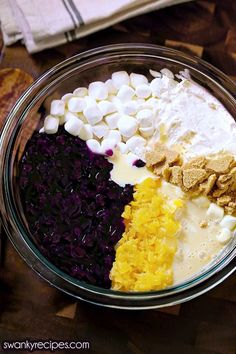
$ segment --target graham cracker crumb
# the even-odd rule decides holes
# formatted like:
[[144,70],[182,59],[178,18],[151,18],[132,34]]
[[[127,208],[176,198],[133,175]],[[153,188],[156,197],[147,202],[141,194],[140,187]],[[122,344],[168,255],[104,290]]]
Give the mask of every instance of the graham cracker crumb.
[[204,220],[200,222],[200,227],[202,228],[206,228],[208,226],[208,222],[205,220]]
[[236,167],[233,167],[229,173],[229,177],[230,175],[233,180],[233,182],[236,182]]
[[201,185],[200,183],[200,190],[202,190],[204,194],[204,195],[208,195],[212,190],[215,184],[217,178],[216,174],[212,174],[212,176],[211,174],[205,183],[204,181]]
[[171,167],[170,169],[169,165],[166,165],[162,170],[162,174],[165,180],[168,181],[169,181],[171,174]]
[[166,159],[167,163],[171,166],[172,165],[179,160],[180,156],[179,153],[173,150],[167,150],[166,153]]
[[218,189],[218,188],[214,190],[213,194],[211,195],[215,198],[217,198],[221,196],[225,193],[227,192],[228,188],[228,187],[223,188],[225,189]]
[[192,159],[184,165],[184,169],[193,168],[204,168],[206,164],[207,161],[205,157],[203,156],[199,156],[201,157],[197,157]]
[[161,163],[163,164],[158,164],[154,165],[154,171],[153,169],[154,173],[158,176],[161,176],[162,174],[163,169],[167,166],[168,166],[168,165],[164,163],[165,164]]
[[147,151],[145,157],[147,166],[158,164],[165,161],[166,159],[166,154],[165,156],[166,149],[167,148],[163,145],[159,143],[156,143],[151,151]]
[[234,159],[233,156],[229,155],[220,158],[208,160],[206,164],[206,169],[210,171],[214,172],[218,174],[224,174],[228,172],[231,164]]
[[232,176],[229,174],[231,173],[227,174],[224,174],[219,176],[218,180],[220,183],[224,183],[229,181],[230,179],[231,181]]
[[165,161],[170,165],[172,165],[180,159],[180,157],[179,153],[173,150],[169,149],[165,146],[159,143],[156,143],[152,151],[147,151],[145,156],[146,160],[147,166],[150,166],[165,162]]
[[217,198],[217,203],[219,206],[223,206],[228,205],[228,204],[231,200],[231,197],[229,196],[224,196]]
[[189,169],[183,170],[183,184],[185,188],[190,189],[194,187],[205,179],[207,175],[206,171],[204,169],[196,168],[191,168]]
[[182,170],[180,166],[173,166],[171,169],[171,173],[170,180],[168,180],[172,183],[181,187],[182,185]]
[[216,183],[217,187],[220,189],[229,189],[230,186],[232,182],[231,179],[230,179],[223,183],[222,181],[221,183],[220,177],[219,177]]
[[234,215],[236,211],[236,209],[232,207],[228,206],[224,206],[226,207],[224,208],[226,213],[230,215]]

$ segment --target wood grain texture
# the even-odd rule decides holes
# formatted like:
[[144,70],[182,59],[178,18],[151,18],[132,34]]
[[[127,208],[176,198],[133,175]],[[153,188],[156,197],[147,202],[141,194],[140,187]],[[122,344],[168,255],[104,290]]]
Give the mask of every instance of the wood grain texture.
[[[7,240],[4,264],[0,269],[0,341],[14,339],[55,339],[80,340],[85,339],[91,342],[89,353],[102,354],[236,354],[236,277],[233,275],[212,291],[190,302],[175,307],[152,311],[131,312],[100,308],[80,302],[76,303],[74,299],[53,288],[33,272],[23,261]],[[77,41],[30,56],[20,44],[4,49],[0,38],[0,54],[3,50],[1,69],[9,68],[7,74],[27,72],[29,76],[22,74],[19,85],[19,92],[29,84],[31,76],[35,78],[55,64],[77,53],[102,45],[124,42],[140,42],[167,45],[199,56],[216,66],[234,79],[236,75],[236,2],[229,0],[208,0],[188,3],[143,15],[126,21]],[[9,100],[9,108],[15,101],[14,90]],[[6,112],[1,111],[1,121],[5,116]],[[0,100],[3,94],[0,90]]]
[[19,69],[8,68],[10,69],[4,69],[0,70],[0,103],[1,101],[0,110],[0,129],[5,118],[17,100],[29,85],[33,82],[33,78],[29,74]]

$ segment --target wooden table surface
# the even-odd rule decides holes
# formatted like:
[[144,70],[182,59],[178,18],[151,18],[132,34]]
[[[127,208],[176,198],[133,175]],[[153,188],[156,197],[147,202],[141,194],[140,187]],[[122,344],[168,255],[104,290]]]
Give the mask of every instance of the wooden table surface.
[[[100,308],[75,300],[50,286],[36,275],[23,261],[9,242],[5,240],[5,256],[0,268],[0,341],[30,338],[35,339],[54,339],[87,340],[91,343],[89,353],[106,354],[171,354],[236,354],[236,278],[234,274],[215,289],[192,301],[181,305],[159,310],[132,312]],[[102,45],[123,42],[141,42],[165,45],[195,54],[210,62],[233,78],[236,78],[236,0],[214,0],[193,2],[165,9],[131,19],[77,41],[30,56],[20,44],[4,48],[0,39],[1,54],[0,87],[0,123],[2,123],[7,112],[18,96],[30,82],[46,70],[64,59],[82,51]]]

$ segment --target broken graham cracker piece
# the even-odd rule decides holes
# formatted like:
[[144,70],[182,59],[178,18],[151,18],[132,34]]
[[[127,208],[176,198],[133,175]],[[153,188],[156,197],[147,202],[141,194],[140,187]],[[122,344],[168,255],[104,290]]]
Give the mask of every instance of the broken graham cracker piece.
[[171,174],[172,174],[171,169],[169,166],[170,165],[165,165],[162,170],[162,175],[165,180],[168,181],[170,180]]
[[236,215],[236,204],[235,202],[231,202],[226,206],[224,207],[226,208],[224,208],[226,212],[227,213],[231,215]]
[[231,173],[227,174],[223,174],[219,176],[218,181],[221,183],[225,183],[229,181],[230,179],[231,181],[232,176],[229,174]]
[[204,180],[207,176],[207,172],[203,169],[199,168],[192,168],[184,170],[183,171],[183,186],[188,190],[194,187],[198,184],[204,181]]
[[180,166],[174,166],[170,168],[171,172],[170,179],[169,178],[170,183],[172,183],[180,187],[182,187],[183,181],[183,172]]
[[210,175],[206,181],[200,184],[200,191],[202,191],[204,195],[208,195],[212,190],[214,186],[217,179],[217,178],[216,174],[211,174],[213,175]]
[[165,153],[160,151],[150,151],[146,152],[146,162],[147,166],[150,166],[164,162],[165,162],[166,158]]
[[230,185],[232,184],[232,180],[231,178],[224,182],[221,182],[223,181],[219,178],[222,176],[220,176],[217,181],[216,184],[219,189],[229,189]]
[[217,199],[217,204],[222,207],[223,206],[228,205],[231,200],[231,197],[229,196],[222,196],[218,198]]
[[213,198],[217,198],[221,196],[228,191],[228,187],[223,188],[225,189],[221,189],[217,188],[213,191],[212,196]]
[[179,164],[180,160],[180,156],[179,153],[173,150],[167,150],[166,153],[166,162],[171,166],[176,163],[178,162]]
[[231,163],[235,160],[234,159],[232,155],[228,155],[215,159],[209,159],[206,164],[205,169],[206,167],[206,170],[219,174],[224,174],[228,172],[230,168]]
[[159,143],[156,143],[151,151],[147,151],[145,157],[147,166],[151,166],[165,162],[172,166],[175,162],[180,162],[180,157],[179,153],[173,150],[169,149],[165,146]]
[[192,159],[183,166],[184,169],[195,168],[204,168],[206,164],[207,161],[205,157],[203,156],[199,156],[201,157],[197,157]]
[[208,226],[208,222],[205,220],[204,220],[200,222],[200,227],[202,228],[206,228]]
[[153,171],[157,176],[161,176],[163,171],[163,169],[164,169],[169,165],[165,163],[165,162],[163,163],[154,165],[153,167]]
[[146,160],[146,164],[148,167],[151,166],[158,164],[165,161],[166,159],[166,147],[160,144],[161,143],[156,143],[151,151],[147,151],[145,155]]

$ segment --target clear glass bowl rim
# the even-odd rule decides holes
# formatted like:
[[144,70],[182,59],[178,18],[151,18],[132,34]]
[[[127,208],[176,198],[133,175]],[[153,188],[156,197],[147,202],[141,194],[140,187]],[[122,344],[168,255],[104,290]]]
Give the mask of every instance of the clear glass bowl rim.
[[[198,277],[175,286],[159,291],[129,293],[105,289],[87,284],[71,277],[57,268],[42,255],[23,231],[17,239],[15,232],[12,234],[9,225],[9,221],[6,217],[6,211],[9,206],[5,206],[5,195],[8,195],[10,189],[8,181],[9,176],[8,169],[5,169],[5,161],[10,160],[9,149],[8,145],[5,155],[0,163],[0,177],[2,177],[2,184],[0,192],[0,198],[2,213],[1,218],[7,233],[11,241],[19,253],[31,267],[45,279],[53,285],[74,296],[81,299],[80,290],[87,292],[93,297],[93,294],[109,299],[116,299],[122,302],[124,300],[124,304],[115,305],[103,303],[101,305],[113,307],[126,308],[125,304],[126,300],[134,301],[133,308],[137,305],[138,308],[150,308],[164,306],[163,302],[158,304],[158,299],[167,297],[171,298],[171,304],[185,301],[190,297],[192,298],[209,289],[224,279],[236,269],[236,266],[233,261],[236,254],[236,247],[216,265],[206,271]],[[68,68],[73,64],[77,62],[79,66],[83,60],[93,60],[102,56],[107,56],[121,53],[147,55],[153,55],[157,58],[167,59],[203,73],[220,86],[231,99],[236,107],[235,95],[236,89],[235,83],[219,70],[199,58],[190,56],[184,53],[168,48],[149,44],[131,43],[126,43],[95,48],[76,55],[58,64],[40,76],[25,92],[18,100],[8,116],[2,129],[0,139],[0,151],[2,151],[8,135],[9,129],[12,125],[16,126],[20,123],[20,119],[14,122],[17,113],[24,105],[27,100],[38,88],[46,86],[48,81],[50,81],[59,74],[62,69]],[[190,290],[191,295],[186,295],[181,298],[181,293],[199,285],[215,275],[217,272],[217,280],[203,290],[204,286],[194,294]],[[138,307],[138,300],[146,301],[151,299],[157,300],[157,304]],[[219,280],[219,272],[228,267],[228,272],[222,272],[222,276]],[[60,278],[56,283],[52,282],[55,276]],[[99,303],[99,300],[90,299],[89,302]],[[76,288],[75,294],[71,289],[71,285]],[[69,289],[64,285],[70,284]],[[62,280],[63,284],[58,285]],[[13,139],[9,139],[9,144]],[[11,197],[7,202],[11,202]]]

